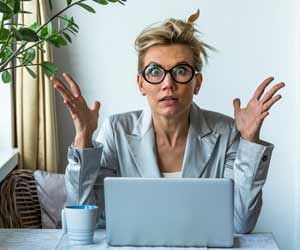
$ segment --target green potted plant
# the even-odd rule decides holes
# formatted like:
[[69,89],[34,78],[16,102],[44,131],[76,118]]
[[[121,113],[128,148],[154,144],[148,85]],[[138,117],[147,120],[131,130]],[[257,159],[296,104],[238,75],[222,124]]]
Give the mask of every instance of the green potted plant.
[[[30,15],[31,13],[21,8],[21,1],[30,1],[32,0],[0,0],[0,15],[1,19],[0,28],[0,72],[3,83],[10,83],[12,78],[9,70],[24,66],[32,77],[37,78],[36,73],[29,67],[40,65],[44,73],[49,77],[53,75],[58,71],[56,66],[52,62],[44,61],[38,64],[33,64],[33,60],[35,59],[37,49],[43,51],[43,44],[48,43],[56,47],[60,47],[65,46],[72,42],[71,36],[76,36],[79,30],[79,27],[75,22],[73,17],[63,14],[69,9],[75,6],[78,6],[92,13],[97,12],[86,2],[90,2],[87,0],[66,0],[66,6],[53,15],[44,23],[34,23],[27,27],[18,24],[18,14],[24,13]],[[119,3],[124,5],[125,0],[90,0],[102,5],[106,5],[110,3]],[[48,5],[52,13],[52,4],[51,0],[48,0]]]

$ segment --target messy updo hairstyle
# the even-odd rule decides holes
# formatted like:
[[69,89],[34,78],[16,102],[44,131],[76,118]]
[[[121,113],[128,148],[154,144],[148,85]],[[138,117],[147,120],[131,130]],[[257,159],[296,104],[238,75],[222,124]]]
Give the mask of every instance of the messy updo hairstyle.
[[197,71],[201,72],[204,60],[206,62],[208,57],[207,53],[207,49],[214,50],[212,47],[206,44],[199,38],[200,32],[195,28],[194,22],[199,16],[199,9],[195,14],[191,15],[188,19],[188,21],[184,21],[179,19],[173,19],[173,18],[165,20],[162,24],[158,25],[152,25],[141,32],[138,36],[135,41],[135,48],[138,54],[138,72],[142,71],[144,67],[144,58],[147,51],[150,47],[157,45],[166,45],[181,44],[186,45],[192,50],[193,54],[194,66]]

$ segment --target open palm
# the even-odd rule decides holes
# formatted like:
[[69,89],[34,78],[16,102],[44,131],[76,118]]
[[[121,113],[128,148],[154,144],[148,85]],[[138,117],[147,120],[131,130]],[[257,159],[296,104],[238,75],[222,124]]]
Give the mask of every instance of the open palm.
[[64,73],[63,75],[66,81],[69,85],[71,90],[66,87],[63,82],[56,77],[52,77],[52,81],[56,90],[60,93],[64,100],[64,103],[67,107],[70,112],[75,127],[76,133],[74,143],[74,145],[82,148],[87,147],[91,147],[92,142],[92,136],[97,127],[99,115],[100,103],[97,101],[95,101],[93,107],[89,108],[84,98],[81,94],[78,84],[74,81],[70,75]]
[[250,100],[245,108],[240,108],[240,98],[233,99],[234,113],[236,124],[236,128],[240,131],[242,138],[254,142],[259,142],[260,129],[264,120],[269,114],[270,109],[277,101],[281,99],[281,95],[275,93],[286,85],[283,82],[275,84],[270,90],[264,93],[266,88],[274,79],[273,77],[269,77],[262,82],[258,87],[255,92],[253,96]]

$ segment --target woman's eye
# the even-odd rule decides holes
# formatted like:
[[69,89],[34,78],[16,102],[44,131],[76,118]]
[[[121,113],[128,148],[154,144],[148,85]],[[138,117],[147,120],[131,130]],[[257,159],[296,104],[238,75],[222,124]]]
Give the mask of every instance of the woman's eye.
[[185,75],[187,73],[187,69],[185,67],[181,66],[182,67],[177,67],[175,70],[176,75]]
[[161,70],[157,68],[154,68],[150,70],[150,74],[153,76],[156,76],[161,75]]

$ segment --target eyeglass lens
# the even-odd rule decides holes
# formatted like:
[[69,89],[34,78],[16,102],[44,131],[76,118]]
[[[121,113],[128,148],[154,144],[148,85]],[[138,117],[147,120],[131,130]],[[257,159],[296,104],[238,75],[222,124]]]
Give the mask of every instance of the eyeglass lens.
[[159,66],[155,64],[149,64],[144,70],[144,74],[145,80],[146,80],[151,83],[159,83],[163,81],[167,73],[170,72],[171,75],[173,79],[177,82],[182,83],[186,83],[190,81],[194,75],[194,71],[192,67],[190,65],[184,64],[175,65],[174,67],[169,70],[166,70],[160,66]]

